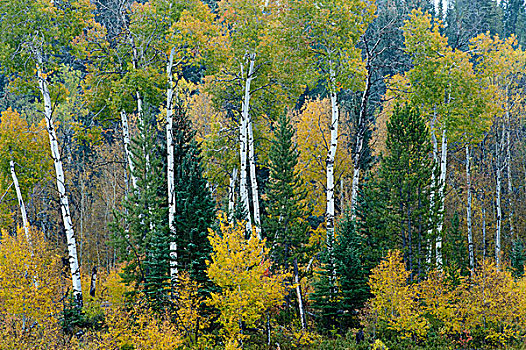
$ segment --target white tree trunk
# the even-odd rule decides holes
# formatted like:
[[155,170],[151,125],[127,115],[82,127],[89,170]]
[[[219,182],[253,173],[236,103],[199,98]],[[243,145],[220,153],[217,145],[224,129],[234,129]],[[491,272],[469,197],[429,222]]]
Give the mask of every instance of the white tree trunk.
[[296,287],[296,291],[298,300],[298,304],[300,316],[301,326],[304,331],[307,327],[306,314],[305,312],[303,298],[301,289],[301,285],[299,277],[299,274],[297,260],[295,257],[294,262],[294,276]]
[[252,198],[254,222],[256,233],[259,238],[261,238],[261,221],[260,216],[259,197],[259,193],[256,174],[255,157],[254,142],[252,122],[252,118],[248,116],[247,130],[248,136],[248,147],[250,175],[252,194]]
[[512,182],[512,177],[511,160],[512,162],[511,153],[511,134],[510,136],[511,123],[509,110],[507,107],[506,114],[507,118],[506,133],[506,156],[507,178],[508,199],[509,215],[510,237],[518,239],[519,236],[515,237],[514,220],[514,212],[512,204],[513,187]]
[[[433,155],[434,165],[438,164],[438,143],[434,128],[437,116],[436,115],[436,111],[435,109],[433,118],[431,122],[431,133],[433,148]],[[431,175],[431,181],[432,189],[430,195],[430,210],[433,212],[435,209],[435,200],[436,192],[435,194],[436,184],[436,178],[434,170]],[[431,266],[432,252],[432,245],[430,237],[432,237],[433,233],[433,229],[434,228],[430,227],[427,233],[428,237],[427,241],[428,245],[426,260],[428,266]]]
[[365,134],[367,127],[367,105],[370,92],[371,82],[371,68],[369,64],[369,58],[367,58],[367,76],[365,88],[362,96],[357,124],[357,129],[354,155],[353,160],[353,175],[351,189],[351,204],[350,208],[351,212],[351,217],[354,219],[356,215],[356,210],[360,177],[360,172],[362,165],[362,156]]
[[[338,132],[339,112],[336,92],[332,91],[330,95],[331,101],[331,113],[330,136],[330,145],[327,156],[326,163],[326,199],[327,205],[326,214],[327,244],[330,255],[334,244],[334,224],[335,214],[334,191],[334,166],[337,147]],[[335,74],[331,67],[331,81],[332,89],[335,89]]]
[[235,166],[232,170],[232,174],[231,174],[229,187],[228,204],[228,218],[230,223],[233,223],[234,218],[235,206],[235,186],[237,179],[237,174],[238,170]]
[[170,243],[170,274],[172,282],[176,281],[178,276],[177,257],[177,244],[175,240],[176,234],[176,222],[175,218],[176,214],[175,191],[175,153],[173,135],[173,76],[172,74],[173,62],[175,54],[175,47],[171,49],[169,60],[167,66],[167,85],[166,118],[167,155],[167,191],[169,211],[168,210],[170,236],[172,240]]
[[256,174],[255,155],[252,119],[250,115],[251,83],[254,78],[254,69],[256,54],[254,53],[248,55],[249,62],[248,67],[248,72],[246,77],[245,86],[244,98],[242,112],[242,118],[245,119],[246,134],[247,138],[248,158],[250,182],[252,193],[252,200],[254,224],[257,236],[261,239],[261,224],[259,202],[259,194]]
[[42,56],[40,52],[37,52],[37,71],[40,91],[44,100],[44,108],[46,123],[50,141],[51,152],[55,168],[57,185],[60,201],[61,210],[66,233],[67,244],[69,256],[68,258],[72,277],[73,294],[78,307],[82,307],[82,293],[81,282],[76,243],[70,211],[68,198],[65,187],[65,178],[56,133],[53,122],[52,115],[52,107],[50,95],[46,80],[43,76],[42,69]]
[[13,160],[10,160],[10,169],[13,182],[17,196],[18,201],[21,213],[24,230],[27,242],[31,245],[31,242],[29,234],[29,224],[27,216],[27,214],[24,202],[22,196],[17,176],[15,170],[15,166]]
[[444,215],[443,216],[445,198],[444,194],[445,190],[446,177],[447,167],[447,157],[448,149],[446,130],[444,127],[442,134],[442,144],[440,166],[440,179],[439,194],[441,203],[440,204],[440,212],[441,212],[439,221],[438,226],[436,244],[436,263],[438,268],[441,269],[442,265],[442,235]]
[[474,251],[472,229],[472,203],[471,182],[470,159],[470,151],[469,142],[466,146],[466,170],[467,192],[467,218],[468,240],[468,244],[469,260],[470,268],[473,272],[474,264]]
[[496,178],[496,208],[497,214],[496,221],[497,227],[496,227],[495,250],[495,255],[497,269],[500,265],[501,241],[502,214],[501,199],[502,177],[502,166],[501,161],[502,157],[501,154],[502,146],[504,143],[505,131],[503,128],[502,132],[501,141],[496,141]]
[[[248,124],[250,103],[251,91],[251,85],[254,60],[251,59],[249,63],[249,68],[248,73],[245,79],[244,96],[242,104],[242,111],[240,123],[240,198],[246,212],[247,224],[247,229],[250,233],[252,229],[252,223],[250,211],[250,207],[247,175],[248,171],[247,166],[248,133]],[[245,74],[244,69],[242,64],[241,69],[242,76]]]
[[134,165],[132,161],[132,155],[130,149],[130,139],[129,126],[127,117],[126,113],[123,109],[120,114],[121,116],[121,121],[123,137],[124,148],[128,165],[130,172],[130,176],[132,184],[132,189],[135,191],[137,188],[137,180],[134,174]]

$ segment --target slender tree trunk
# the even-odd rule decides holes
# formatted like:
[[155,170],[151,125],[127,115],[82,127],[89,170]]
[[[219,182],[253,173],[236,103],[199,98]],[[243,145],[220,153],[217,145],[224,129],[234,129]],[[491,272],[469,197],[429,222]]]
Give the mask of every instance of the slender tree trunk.
[[470,150],[470,146],[468,142],[466,145],[466,170],[467,192],[467,218],[468,240],[469,262],[470,266],[470,270],[473,271],[474,265],[474,250],[472,230],[472,204],[471,181],[470,158],[471,157]]
[[[431,133],[433,148],[433,158],[435,166],[439,163],[438,158],[438,141],[434,129],[437,117],[436,112],[436,106],[435,108],[433,118],[431,122]],[[435,201],[437,184],[436,181],[435,170],[431,174],[431,181],[432,189],[430,195],[430,212],[434,214],[435,208]],[[428,266],[431,266],[432,253],[433,247],[431,239],[433,235],[433,228],[430,224],[427,233],[427,252],[426,261]]]
[[507,108],[506,113],[507,120],[506,127],[506,156],[507,178],[508,201],[509,215],[510,237],[518,239],[518,233],[516,238],[515,236],[514,221],[514,210],[512,204],[513,189],[512,178],[512,173],[511,164],[512,160],[511,153],[511,137],[510,132],[511,126],[511,122],[509,110]]
[[335,293],[336,277],[336,272],[333,252],[335,240],[335,212],[334,183],[334,167],[337,147],[338,135],[339,111],[337,98],[335,76],[334,70],[331,68],[330,72],[331,86],[332,90],[330,94],[331,104],[330,144],[326,161],[326,199],[327,203],[326,216],[326,228],[327,232],[326,243],[329,256],[329,261],[332,271],[330,277],[331,293]]
[[228,213],[229,223],[233,223],[234,218],[235,206],[235,186],[237,179],[237,174],[238,170],[235,166],[232,170],[232,173],[230,179],[229,190]]
[[[503,129],[501,139],[496,141],[496,204],[496,208],[497,214],[496,221],[497,227],[496,227],[495,250],[495,254],[496,264],[498,268],[500,265],[501,241],[502,214],[501,199],[502,177],[502,166],[501,161],[502,157],[501,154],[502,146],[504,143],[505,134],[505,130]],[[498,130],[497,132],[497,138],[498,136]]]
[[482,208],[481,210],[482,214],[482,230],[483,250],[483,260],[485,260],[487,255],[486,233],[486,216],[485,199],[485,195],[483,195]]
[[130,176],[132,184],[132,189],[135,191],[137,188],[137,180],[134,174],[134,165],[132,159],[132,155],[130,149],[130,140],[129,125],[126,113],[123,109],[120,113],[121,117],[121,121],[123,137],[124,148],[127,161],[130,172]]
[[245,120],[247,139],[249,172],[250,178],[250,182],[252,193],[252,201],[254,224],[257,236],[261,239],[261,225],[259,201],[259,192],[256,174],[255,153],[252,119],[250,115],[251,83],[254,78],[254,69],[256,54],[254,53],[249,55],[249,60],[248,71],[246,79],[244,101],[242,113],[242,116]]
[[95,297],[96,293],[97,274],[97,268],[95,265],[92,269],[90,284],[90,289],[89,293],[91,297]]
[[52,117],[52,105],[49,91],[46,79],[43,77],[42,66],[42,52],[36,52],[37,60],[37,71],[40,91],[44,100],[44,108],[46,123],[50,141],[51,152],[55,168],[57,185],[60,201],[61,210],[66,233],[67,244],[69,257],[68,257],[72,278],[73,295],[79,308],[81,308],[83,303],[80,273],[75,236],[71,217],[68,198],[65,187],[65,178],[55,129]]
[[[252,230],[252,223],[250,211],[247,171],[247,160],[248,138],[247,134],[251,92],[250,88],[253,77],[252,75],[254,67],[254,60],[250,60],[249,65],[248,73],[245,79],[244,96],[242,107],[242,112],[240,124],[240,198],[246,212],[247,221],[246,225],[249,232]],[[245,75],[243,64],[241,70],[242,74]]]
[[259,192],[256,173],[255,156],[254,142],[252,122],[252,117],[248,116],[247,130],[248,134],[248,143],[250,175],[252,194],[252,200],[254,215],[254,219],[255,229],[258,237],[261,238],[261,223],[259,201]]
[[10,169],[13,182],[17,196],[19,206],[21,213],[24,230],[27,242],[31,245],[31,242],[29,232],[29,224],[26,210],[24,202],[22,196],[17,176],[15,170],[15,165],[13,160],[10,160]]
[[357,129],[354,154],[353,159],[353,175],[351,189],[351,217],[354,219],[356,215],[355,212],[356,210],[360,178],[360,172],[362,165],[362,154],[364,145],[364,141],[367,128],[367,105],[370,93],[371,83],[371,68],[369,64],[369,58],[367,58],[367,75],[365,88],[362,97],[360,105],[360,109],[357,122]]
[[294,261],[294,276],[296,287],[296,291],[298,300],[298,304],[302,329],[304,330],[307,328],[306,315],[304,308],[303,296],[302,295],[301,286],[299,276],[298,266],[297,262],[297,258],[295,258]]
[[167,149],[167,192],[169,209],[168,213],[170,237],[170,275],[172,282],[176,281],[178,276],[177,257],[177,244],[175,239],[176,235],[176,222],[175,218],[176,214],[175,191],[175,152],[173,136],[173,86],[174,88],[172,71],[175,52],[175,47],[171,49],[169,60],[167,64],[167,73],[166,114],[166,127]]
[[[335,215],[334,192],[334,166],[337,147],[339,114],[337,95],[335,91],[331,91],[330,97],[331,101],[331,114],[330,137],[330,145],[327,156],[326,163],[326,199],[327,203],[326,216],[327,242],[327,246],[330,251],[329,252],[332,256],[332,248],[334,244],[334,225]],[[331,84],[333,90],[335,87],[335,74],[331,67]]]
[[447,167],[447,155],[448,151],[447,149],[448,145],[447,140],[446,130],[444,127],[442,134],[442,145],[440,167],[440,175],[439,194],[441,203],[440,204],[440,219],[438,225],[436,244],[436,259],[437,267],[441,268],[443,263],[442,260],[442,234],[444,217],[445,187]]

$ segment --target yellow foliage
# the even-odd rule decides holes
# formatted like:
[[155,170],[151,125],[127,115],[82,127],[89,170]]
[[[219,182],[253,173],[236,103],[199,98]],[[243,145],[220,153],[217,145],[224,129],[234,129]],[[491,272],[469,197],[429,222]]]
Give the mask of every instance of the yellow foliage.
[[[46,173],[51,169],[51,158],[49,155],[49,149],[46,129],[43,121],[37,125],[31,125],[17,112],[10,108],[1,113],[0,120],[0,196],[7,191],[12,181],[9,164],[10,160],[15,161],[15,168],[23,198],[26,200],[36,184],[46,180]],[[12,218],[6,204],[2,204],[0,212],[0,227],[12,226]],[[15,192],[14,188],[11,188],[4,199],[3,203],[8,203],[10,199],[16,198]]]
[[127,294],[133,290],[133,287],[124,283],[121,277],[120,273],[122,273],[122,268],[120,267],[116,269],[112,269],[105,279],[102,279],[101,288],[102,299],[106,301],[110,305],[114,308],[125,307],[126,298]]
[[244,322],[247,327],[253,327],[265,314],[272,307],[282,302],[287,290],[283,280],[289,276],[282,274],[271,274],[267,248],[264,240],[259,239],[253,231],[249,239],[246,239],[245,223],[228,224],[225,215],[220,215],[220,232],[210,231],[209,237],[213,250],[211,261],[207,262],[208,266],[207,273],[211,280],[221,288],[221,293],[212,293],[208,303],[220,310],[220,322],[223,326],[222,333],[227,348],[236,349],[246,335],[240,334],[240,323]]
[[409,284],[408,279],[410,272],[405,270],[401,254],[395,251],[389,253],[386,259],[373,271],[369,281],[374,296],[371,302],[371,312],[379,321],[386,323],[386,328],[397,331],[402,339],[411,336],[423,338],[431,326],[431,321],[438,326],[441,335],[466,342],[474,339],[469,335],[478,332],[485,342],[498,346],[505,346],[526,333],[526,279],[515,281],[509,271],[498,269],[493,261],[485,261],[473,271],[471,278],[462,278],[457,286],[448,284],[442,271],[430,271],[426,279],[417,283]]
[[429,324],[422,314],[422,310],[417,301],[417,291],[414,285],[407,284],[410,274],[405,268],[402,255],[400,251],[390,251],[387,256],[372,272],[369,282],[374,297],[371,301],[371,307],[374,312],[377,313],[378,319],[387,323],[387,328],[398,332],[402,338],[408,338],[414,336],[422,338],[426,336]]
[[178,349],[183,343],[183,339],[177,329],[176,325],[171,322],[171,315],[168,313],[160,315],[151,309],[141,304],[137,304],[130,310],[120,307],[108,310],[106,314],[106,324],[108,328],[95,334],[95,339],[91,344],[91,349],[104,350],[108,350],[129,348],[139,350],[163,350]]
[[0,258],[0,316],[0,349],[42,349],[56,343],[59,338],[60,328],[57,318],[62,308],[61,297],[60,268],[61,264],[58,256],[54,254],[41,232],[31,229],[30,233],[31,241],[27,241],[23,230],[19,228],[15,237],[3,229],[1,233]]
[[[309,207],[313,209],[313,215],[322,217],[325,213],[325,201],[320,199],[325,198],[326,176],[326,162],[330,141],[330,128],[331,108],[329,99],[307,101],[301,112],[295,117],[295,121],[297,130],[295,138],[299,152],[299,156],[297,168],[298,172],[306,186],[307,196],[306,200]],[[352,171],[352,156],[350,150],[345,146],[349,144],[349,134],[342,122],[339,129],[338,145],[335,162],[335,175],[336,183],[338,183],[340,178],[346,179],[350,178]]]

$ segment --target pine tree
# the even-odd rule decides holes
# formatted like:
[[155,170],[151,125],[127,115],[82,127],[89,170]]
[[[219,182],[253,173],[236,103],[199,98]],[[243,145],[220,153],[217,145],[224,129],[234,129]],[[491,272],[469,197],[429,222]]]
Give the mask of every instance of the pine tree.
[[156,135],[155,120],[150,113],[145,113],[138,123],[138,135],[133,140],[131,145],[132,159],[134,166],[133,172],[137,179],[137,188],[124,199],[122,212],[117,212],[113,227],[115,235],[115,243],[125,264],[123,278],[125,282],[134,284],[136,291],[143,291],[153,306],[158,307],[168,298],[168,293],[170,280],[169,271],[169,249],[167,217],[167,204],[164,194],[164,171],[160,152],[155,142]]
[[468,251],[465,238],[460,228],[460,221],[458,212],[455,212],[452,218],[450,227],[445,237],[444,248],[444,269],[450,274],[460,274],[461,276],[465,276],[469,275],[469,270]]
[[519,43],[523,45],[526,43],[526,4],[524,0],[504,0],[499,4],[502,8],[503,14],[503,26],[504,36],[508,37],[512,35],[516,35]]
[[[376,247],[369,237],[362,235],[361,223],[353,220],[350,212],[346,212],[338,224],[332,260],[328,255],[328,251],[324,252],[322,259],[322,268],[314,285],[316,291],[311,295],[312,307],[318,311],[318,325],[322,328],[328,329],[335,328],[343,330],[359,326],[358,310],[362,308],[370,295],[369,287],[367,283],[370,272],[379,260]],[[331,283],[331,275],[336,275],[336,283]],[[357,209],[357,216],[361,216],[361,204]],[[364,198],[360,196],[360,203]]]
[[175,171],[176,239],[178,250],[178,260],[179,268],[188,272],[192,280],[198,283],[206,289],[210,287],[210,283],[206,273],[206,260],[210,260],[211,248],[208,238],[208,230],[213,224],[215,217],[215,204],[207,186],[207,182],[203,174],[199,144],[194,140],[195,132],[191,128],[190,122],[183,107],[179,104],[175,108],[174,123]]
[[368,225],[376,225],[376,234],[379,240],[384,240],[392,244],[386,248],[395,248],[403,250],[407,269],[413,271],[412,277],[420,276],[424,273],[427,257],[431,248],[429,244],[433,237],[428,237],[429,229],[435,227],[433,223],[437,220],[438,184],[433,187],[432,180],[433,172],[438,179],[437,168],[431,156],[431,146],[429,132],[424,121],[416,109],[407,105],[403,107],[396,106],[387,127],[386,154],[381,161],[374,195],[381,204],[373,217],[379,221],[375,223],[369,222]]
[[523,277],[524,273],[524,269],[526,261],[526,252],[523,240],[521,239],[515,239],[512,243],[512,249],[510,258],[511,260],[511,265],[512,273],[515,278],[519,278]]
[[300,263],[303,259],[308,232],[310,228],[308,222],[304,219],[307,215],[302,201],[305,197],[300,177],[295,169],[298,161],[298,152],[293,142],[294,131],[289,118],[286,114],[282,114],[279,119],[277,129],[270,149],[269,158],[270,177],[267,185],[266,214],[263,219],[263,231],[271,250],[271,257],[279,267],[289,268],[295,257]]

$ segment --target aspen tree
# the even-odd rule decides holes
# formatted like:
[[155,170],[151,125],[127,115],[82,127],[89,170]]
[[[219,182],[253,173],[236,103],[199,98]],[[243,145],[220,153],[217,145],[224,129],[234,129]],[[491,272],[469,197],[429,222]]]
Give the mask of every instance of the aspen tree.
[[[501,250],[501,234],[503,217],[501,200],[503,181],[502,177],[505,170],[507,177],[507,183],[509,211],[508,216],[509,220],[510,238],[515,239],[514,213],[511,203],[511,197],[513,192],[512,175],[511,137],[510,132],[513,121],[518,117],[521,98],[520,85],[525,76],[524,71],[526,67],[526,54],[520,47],[516,47],[517,41],[514,35],[504,40],[499,38],[481,34],[472,40],[471,48],[477,55],[477,68],[480,74],[493,89],[493,94],[490,98],[496,117],[494,124],[497,132],[496,141],[496,176],[495,180],[496,186],[495,194],[496,198],[497,222],[496,220],[495,254],[497,261],[497,267],[499,267]],[[501,130],[499,135],[499,124]]]
[[289,20],[291,30],[295,31],[295,42],[299,45],[304,47],[304,53],[308,58],[310,67],[324,82],[330,98],[331,106],[330,136],[329,147],[326,157],[326,212],[327,246],[330,251],[334,243],[334,222],[335,218],[334,191],[334,166],[338,144],[339,110],[338,92],[345,88],[356,89],[362,86],[365,73],[365,68],[361,58],[361,53],[355,46],[374,16],[375,7],[373,3],[357,0],[345,0],[308,2],[296,0],[290,1]]
[[[3,54],[0,58],[4,71],[14,78],[14,73],[37,88],[43,101],[44,115],[48,132],[52,158],[54,162],[57,186],[63,221],[66,233],[69,263],[72,277],[73,293],[77,306],[82,308],[82,291],[76,241],[74,231],[65,184],[65,179],[55,126],[53,112],[52,93],[49,76],[53,71],[56,60],[55,54],[69,45],[69,41],[80,32],[85,22],[91,15],[91,7],[89,1],[83,0],[56,3],[38,0],[39,1],[10,1],[2,2],[0,9],[4,16],[0,26],[1,31],[6,35],[1,43]],[[25,13],[24,18],[19,17],[21,13]],[[27,64],[28,59],[31,64]]]
[[464,52],[452,50],[448,45],[447,38],[440,33],[441,21],[432,20],[430,15],[414,9],[410,17],[403,26],[406,49],[411,55],[414,66],[403,78],[395,77],[392,81],[391,91],[398,96],[406,94],[405,98],[411,100],[414,105],[421,107],[420,111],[427,117],[431,127],[433,146],[433,157],[439,163],[440,171],[438,178],[435,178],[439,186],[436,194],[439,198],[440,216],[436,229],[435,253],[437,266],[442,266],[442,244],[445,192],[448,164],[448,147],[450,142],[456,142],[463,139],[477,138],[490,126],[484,107],[484,87],[475,73],[470,55]]

